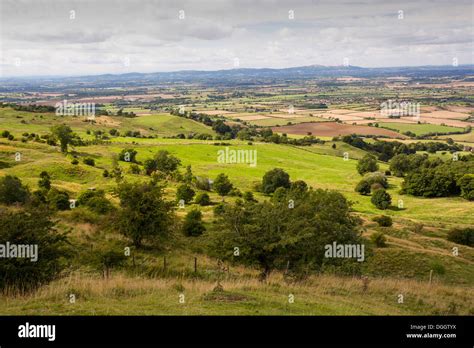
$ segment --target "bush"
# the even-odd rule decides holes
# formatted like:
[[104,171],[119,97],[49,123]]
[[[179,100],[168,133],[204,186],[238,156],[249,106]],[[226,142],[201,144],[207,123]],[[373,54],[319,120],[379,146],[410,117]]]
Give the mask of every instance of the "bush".
[[6,204],[8,205],[16,203],[20,203],[24,204],[28,200],[29,196],[29,191],[27,187],[23,186],[21,180],[17,177],[9,175],[5,175],[7,176],[0,178],[0,203]]
[[274,192],[277,188],[281,187],[286,188],[290,188],[290,179],[289,174],[284,171],[285,170],[278,168],[269,171],[263,176],[262,183],[262,189],[264,194],[270,194]]
[[390,216],[380,215],[382,216],[375,217],[372,219],[373,221],[378,223],[379,226],[384,227],[388,227],[392,226],[393,222],[392,218]]
[[202,234],[205,230],[205,228],[202,222],[202,213],[198,210],[191,210],[186,216],[183,223],[182,230],[185,236],[198,236]]
[[84,158],[83,161],[84,164],[91,166],[95,166],[95,162],[94,159],[90,158]]
[[58,277],[65,264],[63,257],[66,256],[66,249],[64,248],[67,242],[66,235],[56,232],[54,223],[45,211],[33,211],[4,211],[0,212],[0,241],[9,241],[11,245],[37,245],[37,260],[33,263],[31,258],[4,258],[0,263],[0,290],[14,289],[22,292],[33,290],[40,286],[45,284]]
[[470,246],[470,247],[474,247],[474,228],[470,227],[466,228],[459,228],[453,229],[448,232],[447,239],[448,240],[455,243]]
[[380,232],[375,232],[370,236],[370,240],[378,247],[386,247],[386,238],[384,234]]
[[384,189],[380,189],[376,191],[372,194],[371,200],[372,204],[373,204],[379,209],[385,210],[386,209],[391,205],[391,197]]
[[70,204],[69,197],[68,193],[54,188],[53,188],[51,189],[50,189],[46,197],[47,202],[49,205],[51,209],[58,210],[69,210],[70,208]]
[[195,203],[200,205],[203,206],[207,206],[211,204],[210,198],[208,194],[206,193],[200,193],[196,196],[195,201]]
[[219,203],[214,207],[213,212],[215,216],[220,216],[225,212],[226,206],[224,203]]
[[71,164],[76,165],[80,162],[76,159],[73,159],[71,162]]
[[176,200],[179,201],[183,200],[186,203],[190,203],[195,195],[195,191],[187,184],[183,184],[178,187],[176,195]]

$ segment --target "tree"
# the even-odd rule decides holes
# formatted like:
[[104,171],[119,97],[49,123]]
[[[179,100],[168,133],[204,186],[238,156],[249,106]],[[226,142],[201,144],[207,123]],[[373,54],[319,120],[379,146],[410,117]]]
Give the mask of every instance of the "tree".
[[224,196],[228,195],[231,190],[232,190],[233,186],[233,185],[228,178],[228,176],[222,173],[218,175],[214,181],[213,186],[214,189],[224,200]]
[[198,236],[200,235],[206,230],[202,222],[202,212],[196,209],[193,209],[186,215],[182,228],[184,235],[189,236]]
[[9,211],[5,210],[0,212],[0,241],[7,241],[12,245],[29,245],[34,249],[30,251],[30,258],[4,258],[0,263],[0,289],[4,290],[12,288],[22,292],[33,290],[39,286],[45,284],[58,277],[66,262],[64,257],[67,255],[67,238],[65,234],[58,233],[55,228],[55,223],[51,220],[47,211],[40,210],[16,211]]
[[0,178],[0,203],[6,204],[8,205],[16,203],[25,203],[28,199],[29,195],[29,191],[27,187],[23,186],[21,180],[17,177],[9,175],[5,175],[7,176]]
[[358,160],[357,166],[357,170],[361,176],[362,175],[366,173],[378,171],[379,167],[376,159],[373,155],[367,154],[363,157],[363,158]]
[[114,225],[120,233],[129,238],[136,247],[141,247],[144,239],[150,239],[159,238],[163,240],[169,237],[173,228],[175,220],[175,216],[173,211],[174,203],[170,202],[164,200],[164,187],[157,184],[147,183],[121,183],[117,190],[117,194],[120,200],[120,208],[116,213],[114,219]]
[[[212,238],[210,253],[219,258],[251,266],[257,266],[261,271],[261,280],[265,279],[274,269],[285,269],[289,264],[291,272],[303,272],[308,269],[315,271],[320,269],[324,263],[337,263],[337,260],[325,258],[325,245],[335,243],[356,243],[360,241],[360,220],[350,215],[351,205],[341,193],[319,189],[306,192],[295,204],[293,208],[289,210],[287,202],[269,202],[253,203],[223,206],[221,212],[217,215],[217,228]],[[239,249],[239,257],[234,256],[236,245]]]
[[51,182],[49,174],[45,171],[42,171],[40,174],[40,179],[38,183],[39,188],[43,189],[47,191],[51,188]]
[[61,149],[62,152],[67,152],[68,146],[72,141],[74,137],[73,131],[72,130],[69,126],[65,125],[58,125],[51,128],[53,136],[59,140],[60,141]]
[[290,179],[288,174],[284,170],[279,168],[274,169],[269,171],[263,176],[262,183],[262,191],[266,194],[270,194],[274,192],[278,187],[289,188],[290,186]]
[[386,209],[391,205],[391,196],[384,189],[380,189],[375,191],[372,195],[371,200],[372,204],[373,204],[379,209],[385,210]]
[[182,200],[186,203],[190,203],[195,195],[195,192],[190,186],[186,184],[183,184],[179,186],[177,190],[176,197],[177,201],[181,201]]

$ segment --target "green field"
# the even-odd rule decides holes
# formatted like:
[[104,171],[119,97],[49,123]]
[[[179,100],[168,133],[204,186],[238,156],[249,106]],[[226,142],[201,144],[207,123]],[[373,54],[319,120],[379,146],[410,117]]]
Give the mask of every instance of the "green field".
[[463,128],[447,126],[430,124],[410,124],[383,122],[379,122],[379,126],[383,128],[387,128],[393,130],[403,133],[409,131],[417,135],[423,135],[431,133],[447,133],[452,132],[463,131]]

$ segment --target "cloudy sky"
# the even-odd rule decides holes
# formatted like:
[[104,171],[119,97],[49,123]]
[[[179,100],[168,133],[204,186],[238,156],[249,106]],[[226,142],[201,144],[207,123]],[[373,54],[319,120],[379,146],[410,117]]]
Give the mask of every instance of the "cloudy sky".
[[474,10],[472,0],[418,0],[414,1],[362,0],[196,0],[192,1],[174,0],[0,0],[0,72],[2,76],[71,75],[188,70],[210,70],[253,67],[269,67],[276,68],[307,65],[342,65],[345,61],[352,65],[367,67],[430,65],[451,65],[456,58],[459,64],[473,64],[473,26]]

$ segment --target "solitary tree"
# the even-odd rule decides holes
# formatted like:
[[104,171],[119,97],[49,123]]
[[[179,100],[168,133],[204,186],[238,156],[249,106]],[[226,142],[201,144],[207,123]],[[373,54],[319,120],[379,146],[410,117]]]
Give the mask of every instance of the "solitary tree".
[[120,200],[120,207],[115,216],[115,225],[119,232],[131,239],[134,246],[141,247],[144,239],[148,239],[157,238],[166,239],[170,234],[174,225],[175,219],[173,211],[173,203],[164,200],[164,187],[157,184],[147,183],[138,183],[134,184],[128,183],[122,183],[118,188],[117,192]]
[[61,151],[63,152],[67,152],[68,146],[72,141],[73,139],[73,132],[71,128],[69,126],[65,125],[59,125],[52,127],[52,134],[60,141]]

